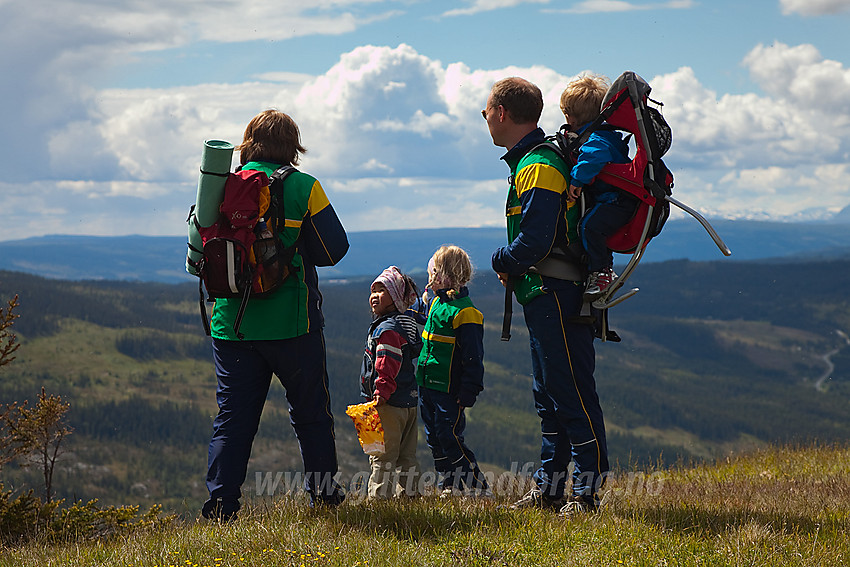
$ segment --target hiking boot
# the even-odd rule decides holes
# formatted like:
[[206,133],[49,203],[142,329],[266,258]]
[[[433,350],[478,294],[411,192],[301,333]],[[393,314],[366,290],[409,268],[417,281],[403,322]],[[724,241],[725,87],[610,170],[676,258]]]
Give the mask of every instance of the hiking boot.
[[564,500],[564,505],[560,508],[559,515],[560,517],[568,520],[584,514],[595,512],[599,509],[599,506],[595,499],[587,500],[581,496],[571,495]]
[[617,275],[612,268],[605,268],[604,270],[596,272],[591,272],[588,276],[584,297],[584,301],[592,301],[598,299],[611,285],[616,280]]
[[534,487],[522,498],[509,506],[510,509],[539,508],[552,510],[560,508],[563,504],[563,498],[550,496],[543,493],[539,487]]
[[228,523],[233,521],[237,518],[237,513],[241,506],[238,500],[225,500],[221,498],[207,500],[204,504],[201,513],[203,517],[209,520],[216,521],[223,523]]
[[338,487],[334,492],[328,495],[324,494],[314,495],[313,493],[309,493],[310,497],[309,507],[316,509],[322,508],[329,509],[333,509],[338,507],[342,504],[346,497],[345,492]]

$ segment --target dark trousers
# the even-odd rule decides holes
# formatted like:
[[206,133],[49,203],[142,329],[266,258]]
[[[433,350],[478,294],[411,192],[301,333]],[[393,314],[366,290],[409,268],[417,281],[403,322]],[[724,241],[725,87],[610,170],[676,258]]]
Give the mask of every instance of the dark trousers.
[[213,433],[209,448],[207,483],[211,501],[221,500],[224,505],[236,503],[241,496],[240,488],[246,478],[248,462],[273,373],[285,387],[291,422],[300,446],[305,473],[305,488],[311,495],[320,497],[335,494],[337,487],[333,479],[338,469],[325,359],[325,347],[322,331],[316,331],[291,339],[264,341],[234,341],[213,339],[214,358],[218,384],[216,395],[219,411],[213,423]]
[[635,213],[638,203],[636,199],[622,191],[614,190],[591,194],[591,206],[582,218],[579,225],[582,244],[588,256],[588,268],[590,272],[598,272],[604,269],[613,267],[613,254],[606,244],[607,238],[613,234],[629,221]]
[[529,332],[532,358],[533,394],[542,429],[541,466],[534,474],[535,481],[544,493],[554,497],[563,497],[570,461],[576,462],[572,479],[572,494],[591,499],[603,485],[609,467],[604,422],[593,375],[595,364],[592,326],[580,323],[570,322],[570,318],[579,313],[582,300],[582,285],[570,285],[563,289],[551,291],[534,299],[524,306],[524,315]]
[[424,424],[426,442],[432,453],[435,463],[435,469],[440,476],[440,488],[456,488],[461,489],[465,486],[472,488],[487,488],[488,485],[478,465],[474,454],[464,442],[465,418],[464,410],[458,403],[457,396],[420,386],[419,391],[420,415]]

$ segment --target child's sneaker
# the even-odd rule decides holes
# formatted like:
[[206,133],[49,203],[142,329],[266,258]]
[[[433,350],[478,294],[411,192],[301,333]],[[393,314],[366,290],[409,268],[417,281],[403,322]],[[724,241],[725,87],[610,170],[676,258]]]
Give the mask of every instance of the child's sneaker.
[[488,487],[486,488],[468,488],[464,491],[464,495],[468,498],[481,499],[491,499],[495,497],[491,489]]
[[617,279],[617,274],[610,267],[597,272],[591,272],[588,277],[584,297],[584,301],[592,301],[598,299],[610,286]]
[[539,487],[534,487],[522,498],[510,505],[510,509],[538,508],[545,509],[549,509],[553,510],[561,507],[563,503],[563,498],[550,496],[543,493]]
[[440,499],[447,499],[455,497],[460,497],[464,496],[464,492],[460,489],[455,487],[450,486],[442,489],[440,495]]

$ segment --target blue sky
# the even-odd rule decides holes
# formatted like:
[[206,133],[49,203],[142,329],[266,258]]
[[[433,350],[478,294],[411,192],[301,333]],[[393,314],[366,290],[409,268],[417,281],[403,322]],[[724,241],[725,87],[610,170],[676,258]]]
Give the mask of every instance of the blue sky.
[[479,115],[493,81],[512,74],[526,77],[541,86],[547,103],[541,125],[550,132],[562,124],[557,98],[568,81],[585,70],[615,76],[632,69],[651,83],[674,133],[673,147],[665,159],[676,177],[675,196],[712,217],[825,221],[850,204],[850,0],[671,1],[419,0],[149,0],[142,4],[125,0],[40,0],[30,3],[0,0],[0,70],[3,74],[0,119],[7,142],[0,158],[6,178],[0,183],[0,241],[47,234],[185,234],[185,214],[194,197],[202,142],[211,137],[238,142],[248,119],[267,107],[281,108],[297,119],[308,150],[301,167],[321,180],[348,230],[453,226],[502,226],[506,171]]

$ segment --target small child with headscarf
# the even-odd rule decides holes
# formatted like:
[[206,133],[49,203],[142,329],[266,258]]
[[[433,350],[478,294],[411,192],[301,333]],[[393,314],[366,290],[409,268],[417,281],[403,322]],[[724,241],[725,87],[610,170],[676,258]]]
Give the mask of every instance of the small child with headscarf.
[[472,277],[473,269],[468,253],[456,246],[442,246],[430,259],[428,267],[429,280],[424,300],[428,305],[428,314],[423,334],[424,343],[419,356],[416,378],[420,388],[420,411],[425,428],[426,440],[435,462],[435,468],[440,477],[439,486],[443,497],[463,494],[471,496],[491,496],[489,486],[476,461],[475,455],[464,442],[465,408],[472,407],[483,388],[483,315],[472,303],[466,285]]
[[397,495],[415,496],[419,494],[418,487],[419,474],[416,453],[418,438],[418,390],[415,377],[414,365],[422,345],[416,321],[405,313],[418,298],[418,291],[413,280],[391,265],[379,275],[371,285],[369,302],[374,318],[369,328],[361,372],[361,395],[368,400],[377,400],[377,410],[383,426],[385,450],[383,454],[370,456],[371,473],[368,485],[368,498],[390,498]]

